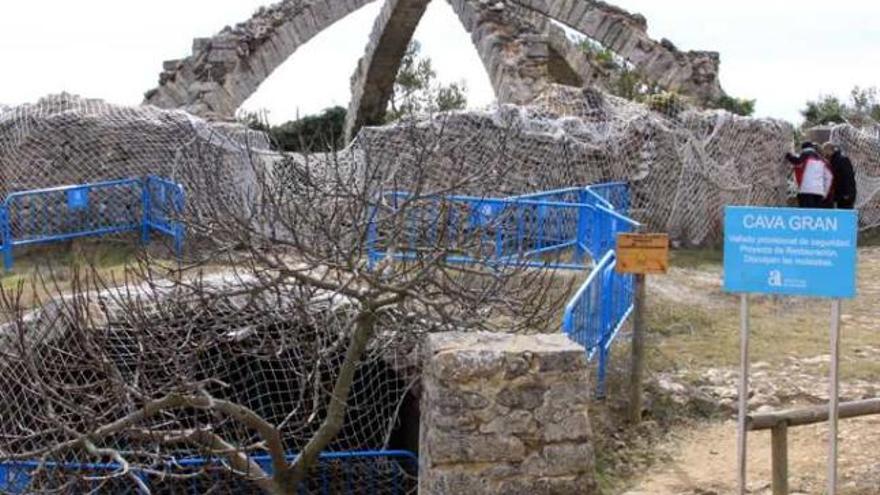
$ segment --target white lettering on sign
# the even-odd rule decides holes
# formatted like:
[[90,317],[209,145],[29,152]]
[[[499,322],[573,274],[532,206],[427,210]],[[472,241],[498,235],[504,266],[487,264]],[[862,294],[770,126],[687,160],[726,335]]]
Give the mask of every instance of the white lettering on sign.
[[743,216],[743,226],[747,229],[784,230],[820,232],[836,232],[838,229],[838,219],[833,217],[813,216],[789,216],[787,224],[782,216],[773,215],[748,214]]

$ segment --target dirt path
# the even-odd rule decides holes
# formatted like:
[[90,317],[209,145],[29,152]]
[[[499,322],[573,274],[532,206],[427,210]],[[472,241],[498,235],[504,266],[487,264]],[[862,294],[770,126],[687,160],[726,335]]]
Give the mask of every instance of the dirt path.
[[[680,434],[661,447],[671,454],[671,461],[650,470],[641,477],[626,495],[684,495],[733,494],[736,490],[736,425],[733,420],[720,423],[710,423]],[[880,417],[869,417],[840,422],[840,471],[841,493],[848,495],[876,495],[880,490],[880,458],[877,454],[880,443]],[[827,442],[827,424],[817,424],[789,430],[789,458],[790,488],[793,493],[816,494],[823,493],[826,480]],[[749,434],[748,485],[750,494],[770,494],[770,434],[766,431]]]
[[[655,466],[633,479],[627,495],[723,495],[736,492],[736,431],[733,411],[737,377],[738,329],[736,298],[723,294],[720,287],[720,265],[677,267],[666,278],[657,278],[648,288],[655,301],[653,346],[660,359],[654,359],[654,370],[669,379],[683,383],[729,408],[725,422],[712,422],[672,433],[667,443],[655,447],[671,460]],[[815,300],[754,297],[753,312],[753,390],[756,394],[749,402],[752,411],[823,403],[827,398],[828,328],[827,303]],[[880,389],[880,248],[865,248],[859,253],[859,296],[844,305],[842,344],[843,400],[878,396]],[[880,416],[841,421],[840,469],[841,493],[848,495],[880,495]],[[825,489],[827,450],[827,424],[818,424],[789,430],[790,487],[793,493],[822,494]],[[770,432],[756,432],[749,435],[749,491],[755,494],[770,494]]]

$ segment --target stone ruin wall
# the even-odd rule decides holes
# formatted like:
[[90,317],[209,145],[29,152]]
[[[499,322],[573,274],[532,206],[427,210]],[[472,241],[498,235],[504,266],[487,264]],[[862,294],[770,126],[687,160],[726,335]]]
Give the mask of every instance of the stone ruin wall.
[[588,364],[583,349],[563,335],[520,336],[485,333],[444,333],[429,335],[425,346],[421,401],[419,492],[427,494],[491,494],[554,495],[598,493],[595,477],[595,460],[588,406],[591,390],[588,378]]
[[[720,242],[724,205],[729,204],[779,205],[788,198],[787,177],[791,174],[781,157],[791,146],[792,126],[779,120],[742,118],[722,111],[683,110],[674,116],[653,111],[643,106],[597,91],[554,86],[531,106],[503,106],[488,112],[456,112],[420,122],[416,127],[419,136],[442,135],[441,150],[434,157],[438,171],[451,168],[453,162],[479,172],[502,149],[508,165],[487,183],[496,185],[491,190],[461,191],[466,194],[505,196],[612,181],[628,181],[633,187],[633,216],[653,230],[668,232],[681,244],[702,245]],[[406,152],[413,131],[406,126],[391,126],[363,129],[353,146],[365,150],[374,161],[398,162],[396,167],[405,169],[407,160],[416,160]]]
[[[723,206],[729,203],[774,205],[786,202],[788,170],[780,158],[790,146],[791,126],[771,119],[748,119],[717,111],[682,110],[674,115],[659,113],[640,105],[596,91],[552,85],[532,106],[504,105],[484,111],[455,112],[400,124],[364,129],[350,146],[336,154],[336,159],[355,167],[367,160],[390,171],[404,170],[416,159],[417,140],[439,140],[429,160],[439,182],[453,160],[472,170],[484,170],[502,149],[507,159],[491,183],[497,185],[491,190],[461,192],[491,196],[504,196],[622,179],[632,183],[636,218],[688,245],[719,242]],[[247,189],[254,182],[254,171],[283,159],[284,155],[267,150],[265,136],[235,125],[211,123],[178,110],[167,111],[149,107],[122,107],[66,95],[15,108],[0,115],[0,186],[4,192],[157,173],[184,182],[191,202],[196,203],[204,187],[197,181],[186,183],[207,171],[220,170],[230,189]]]

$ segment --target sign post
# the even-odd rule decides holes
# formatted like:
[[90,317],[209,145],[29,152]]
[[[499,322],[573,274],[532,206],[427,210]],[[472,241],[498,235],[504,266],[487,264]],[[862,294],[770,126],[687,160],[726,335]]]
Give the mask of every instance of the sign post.
[[833,210],[774,208],[726,207],[725,212],[724,270],[725,291],[741,294],[741,367],[738,424],[738,482],[740,494],[746,494],[747,425],[749,358],[748,352],[749,332],[748,294],[753,293],[832,298],[830,395],[829,414],[830,443],[828,463],[828,495],[835,495],[837,487],[837,447],[839,340],[841,299],[854,298],[856,293],[857,215],[853,210]]
[[839,354],[840,338],[841,300],[837,299],[832,302],[831,323],[831,355],[830,378],[830,392],[829,431],[830,437],[828,469],[828,495],[835,495],[837,484],[838,438],[839,394]]
[[747,292],[740,295],[741,301],[741,315],[740,336],[741,340],[740,373],[737,438],[738,482],[740,495],[745,495],[746,491],[747,453],[747,432],[746,425],[748,405],[749,385],[749,368],[750,364],[749,357],[749,298]]
[[631,424],[637,424],[641,421],[642,405],[642,388],[644,369],[644,308],[646,284],[646,274],[652,273],[663,274],[668,270],[669,240],[667,234],[619,234],[617,240],[617,258],[616,271],[620,273],[630,273],[635,275],[634,285],[632,349],[629,400],[627,415]]

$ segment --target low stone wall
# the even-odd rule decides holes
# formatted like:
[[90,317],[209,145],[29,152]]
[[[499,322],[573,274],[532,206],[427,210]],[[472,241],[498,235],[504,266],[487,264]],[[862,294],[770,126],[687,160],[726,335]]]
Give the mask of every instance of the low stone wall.
[[485,333],[445,333],[428,336],[421,406],[419,492],[423,494],[596,494],[593,447],[587,407],[590,391],[587,363],[583,349],[563,335],[538,335],[528,336]]

